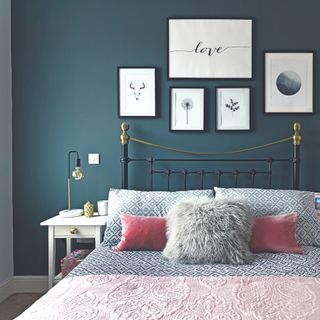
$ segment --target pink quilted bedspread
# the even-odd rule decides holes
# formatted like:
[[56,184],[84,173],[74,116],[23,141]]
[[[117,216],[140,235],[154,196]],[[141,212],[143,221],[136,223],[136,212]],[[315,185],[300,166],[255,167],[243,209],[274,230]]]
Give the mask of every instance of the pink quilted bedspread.
[[284,277],[158,277],[113,275],[93,276],[66,278],[58,284],[20,316],[18,320],[49,319],[69,320],[110,319],[150,320],[157,319],[205,319],[209,320],[222,319],[238,320],[243,319],[258,320],[289,320],[320,319],[320,278]]

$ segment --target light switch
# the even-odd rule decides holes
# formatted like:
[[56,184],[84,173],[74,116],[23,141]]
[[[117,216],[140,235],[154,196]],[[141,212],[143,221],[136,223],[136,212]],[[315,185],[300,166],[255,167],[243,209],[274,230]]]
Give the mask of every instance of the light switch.
[[97,153],[92,153],[88,154],[88,164],[100,164],[100,155]]

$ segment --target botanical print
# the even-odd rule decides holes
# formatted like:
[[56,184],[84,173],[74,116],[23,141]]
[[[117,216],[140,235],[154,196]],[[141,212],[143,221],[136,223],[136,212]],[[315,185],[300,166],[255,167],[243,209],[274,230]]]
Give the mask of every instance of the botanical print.
[[252,20],[238,19],[169,19],[168,23],[169,33],[169,78],[251,78],[252,24]]
[[229,109],[233,112],[237,112],[235,111],[239,110],[240,106],[238,101],[234,101],[233,99],[230,99],[230,103],[226,103],[225,106],[225,107]]
[[218,88],[217,91],[217,129],[220,130],[250,130],[250,88]]
[[171,88],[171,122],[170,126],[171,130],[204,130],[204,88]]
[[194,104],[192,99],[188,98],[184,99],[183,100],[181,103],[182,108],[185,110],[186,110],[186,125],[190,124],[189,123],[189,110],[191,110],[192,109]]

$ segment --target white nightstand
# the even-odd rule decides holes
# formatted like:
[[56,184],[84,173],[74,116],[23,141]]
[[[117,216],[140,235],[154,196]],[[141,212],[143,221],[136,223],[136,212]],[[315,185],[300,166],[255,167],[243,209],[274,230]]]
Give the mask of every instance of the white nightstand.
[[59,216],[56,216],[50,219],[44,221],[39,224],[42,226],[48,226],[48,285],[49,289],[52,287],[55,280],[59,280],[59,275],[55,278],[56,245],[55,239],[60,238],[66,238],[66,250],[68,255],[71,251],[71,243],[72,239],[87,238],[95,238],[95,247],[99,246],[101,242],[103,232],[106,224],[107,216],[100,216],[95,213],[93,218],[87,218],[83,216],[72,218],[63,218]]

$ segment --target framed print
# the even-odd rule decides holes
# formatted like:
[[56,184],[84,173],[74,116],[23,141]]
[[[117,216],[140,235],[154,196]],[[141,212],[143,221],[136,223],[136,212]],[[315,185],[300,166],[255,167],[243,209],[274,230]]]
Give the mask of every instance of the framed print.
[[236,88],[216,88],[216,130],[220,131],[224,130],[245,131],[250,131],[250,88]]
[[284,113],[313,113],[313,52],[267,52],[265,55],[265,107],[264,112],[267,113],[279,114]]
[[118,113],[119,117],[156,117],[156,101],[155,86],[156,68],[142,67],[137,68],[133,67],[118,67]]
[[204,88],[170,88],[170,131],[204,131]]
[[168,78],[171,79],[195,78],[202,79],[223,78],[221,79],[232,78],[236,79],[243,78],[252,79],[252,19],[217,19],[201,18],[197,19],[193,18],[168,18]]

